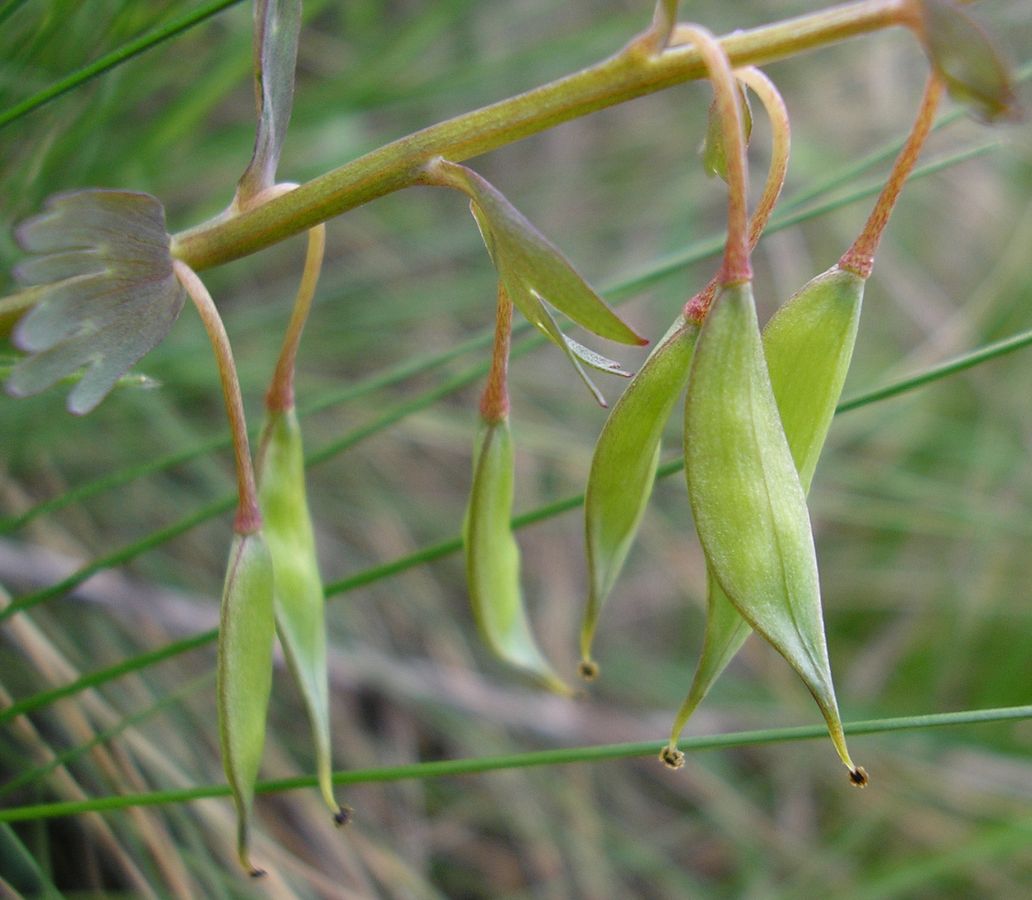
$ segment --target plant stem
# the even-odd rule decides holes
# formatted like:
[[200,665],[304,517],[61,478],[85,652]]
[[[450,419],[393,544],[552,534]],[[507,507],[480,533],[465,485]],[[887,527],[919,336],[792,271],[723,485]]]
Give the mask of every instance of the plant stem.
[[183,285],[197,309],[206,330],[216,358],[225,406],[232,436],[237,480],[238,505],[234,522],[234,532],[244,535],[259,531],[262,522],[257,495],[255,476],[250,454],[248,436],[241,392],[231,347],[224,325],[210,294],[198,276],[187,265],[176,259],[173,264],[177,278]]
[[[173,236],[172,255],[197,271],[246,256],[376,198],[418,182],[422,166],[438,155],[457,163],[592,112],[705,75],[701,54],[694,47],[672,47],[657,55],[646,51],[638,38],[610,59],[541,87],[440,123],[381,147],[258,208],[228,219],[217,219]],[[758,65],[852,37],[903,23],[903,0],[860,0],[843,6],[724,36],[720,42],[733,66]]]
[[739,101],[737,84],[726,53],[710,32],[702,27],[690,25],[679,25],[675,32],[674,39],[690,41],[698,50],[703,59],[714,92],[716,108],[721,126],[728,187],[728,218],[727,241],[719,281],[724,285],[750,281],[752,276],[749,255],[747,203],[747,159],[741,107]]
[[[760,99],[771,122],[772,140],[771,157],[764,189],[749,224],[749,251],[755,247],[765,229],[782,190],[786,177],[790,151],[791,135],[788,113],[784,102],[775,85],[762,71],[754,67],[747,67],[736,71],[736,77],[750,87]],[[701,323],[712,302],[720,282],[719,272],[710,279],[709,283],[686,304],[685,315],[690,321]]]
[[928,79],[916,119],[910,136],[894,163],[888,179],[861,234],[839,261],[839,267],[865,279],[869,277],[873,269],[875,253],[903,186],[915,165],[934,123],[935,113],[943,91],[943,83],[940,77],[933,72]]
[[480,399],[480,415],[486,423],[494,424],[503,421],[509,414],[509,398],[507,384],[507,373],[512,331],[513,305],[506,292],[503,284],[499,280],[498,289],[496,323],[491,367],[485,388]]
[[309,230],[306,257],[301,280],[276,367],[266,394],[266,408],[271,411],[286,410],[293,408],[295,402],[294,383],[296,358],[303,330],[308,317],[323,263],[326,238],[326,225],[320,224]]

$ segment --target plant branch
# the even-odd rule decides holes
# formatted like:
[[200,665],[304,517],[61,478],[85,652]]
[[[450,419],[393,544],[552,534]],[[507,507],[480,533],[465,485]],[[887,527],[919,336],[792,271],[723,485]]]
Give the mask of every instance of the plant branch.
[[[638,758],[655,755],[665,746],[665,740],[557,749],[500,756],[426,762],[399,766],[364,769],[335,773],[334,783],[338,785],[387,782],[473,774],[509,769]],[[31,805],[0,810],[0,822],[27,821],[101,811],[111,811],[144,806],[160,806],[229,795],[230,787],[220,784],[183,789],[100,797],[84,800]],[[845,724],[844,731],[851,736],[1017,721],[1032,719],[1032,705],[869,720]],[[820,725],[748,731],[684,739],[679,746],[689,752],[747,746],[766,745],[824,738],[827,729]],[[255,792],[268,794],[315,786],[316,777],[306,776],[259,783]]]
[[[256,209],[228,219],[220,218],[173,236],[172,254],[197,271],[246,256],[374,199],[418,182],[422,167],[437,155],[458,163],[578,117],[706,75],[700,53],[693,47],[672,47],[657,55],[643,51],[638,39],[607,60],[549,84],[427,128],[379,148]],[[903,0],[861,0],[823,11],[728,35],[719,41],[733,66],[759,65],[862,34],[904,23]]]

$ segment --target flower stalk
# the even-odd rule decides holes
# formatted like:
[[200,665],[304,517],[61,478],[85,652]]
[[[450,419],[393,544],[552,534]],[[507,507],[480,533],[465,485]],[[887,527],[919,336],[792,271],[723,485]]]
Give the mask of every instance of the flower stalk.
[[232,437],[237,481],[238,503],[234,523],[234,533],[241,535],[253,534],[261,529],[262,519],[259,506],[254,469],[252,463],[242,397],[231,347],[224,325],[210,294],[200,278],[183,262],[175,260],[173,265],[176,276],[195,305],[210,340],[217,363],[223,396]]

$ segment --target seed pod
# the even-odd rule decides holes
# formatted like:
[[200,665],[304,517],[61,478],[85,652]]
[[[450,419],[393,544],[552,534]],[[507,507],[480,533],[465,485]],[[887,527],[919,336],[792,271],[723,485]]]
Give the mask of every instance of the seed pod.
[[597,666],[591,658],[591,647],[601,608],[616,581],[636,534],[651,492],[659,459],[663,429],[687,382],[698,326],[680,316],[650,355],[613,409],[599,437],[593,457],[585,495],[585,542],[588,565],[589,591],[581,633],[581,675],[589,680],[597,676]]
[[319,571],[313,532],[306,496],[302,439],[295,409],[267,411],[259,446],[257,473],[264,532],[275,571],[275,613],[276,629],[290,669],[303,700],[312,729],[320,791],[339,825],[346,821],[347,813],[336,801],[333,790],[323,586]]
[[261,532],[235,535],[231,548],[222,598],[217,653],[217,701],[222,762],[233,795],[238,820],[238,853],[242,865],[254,876],[264,874],[250,863],[248,845],[249,818],[264,744],[267,710],[271,686],[274,627],[273,602],[273,566],[269,551]]
[[[814,278],[780,307],[763,331],[763,343],[771,384],[786,438],[804,491],[808,491],[848,371],[857,332],[865,281],[855,274],[834,268]],[[711,570],[707,572],[707,617],[703,649],[688,695],[676,715],[671,734],[671,751],[691,714],[752,631],[724,593]]]
[[537,646],[529,627],[520,586],[520,565],[519,550],[511,529],[514,457],[508,419],[483,422],[476,440],[472,488],[463,526],[467,581],[475,621],[485,644],[502,660],[522,671],[547,688],[558,693],[569,694],[569,688],[555,673]]
[[690,376],[685,413],[686,477],[696,525],[712,574],[743,618],[783,655],[802,677],[824,715],[835,747],[856,783],[863,779],[848,755],[834,691],[823,629],[818,572],[805,496],[778,413],[763,352],[750,283],[744,282],[723,286],[702,327]]

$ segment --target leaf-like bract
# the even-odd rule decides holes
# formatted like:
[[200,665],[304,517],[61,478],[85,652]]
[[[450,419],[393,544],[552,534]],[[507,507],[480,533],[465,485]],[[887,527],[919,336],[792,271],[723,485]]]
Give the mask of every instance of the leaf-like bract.
[[560,251],[529,222],[495,187],[469,168],[438,159],[433,165],[434,182],[458,189],[470,197],[470,207],[490,256],[509,297],[522,314],[562,350],[602,406],[606,403],[584,370],[582,364],[612,374],[631,376],[619,364],[565,336],[549,312],[549,305],[594,334],[620,343],[642,345],[648,343],[619,318],[593,290]]
[[295,72],[302,12],[301,0],[256,0],[254,12],[255,27],[254,38],[255,84],[258,121],[254,151],[251,162],[238,183],[237,200],[245,202],[275,184],[277,169],[291,114],[295,80]]
[[33,256],[15,268],[15,277],[27,288],[15,297],[31,296],[32,309],[20,319],[13,333],[14,344],[31,355],[17,364],[5,386],[16,397],[38,393],[84,367],[89,367],[68,396],[68,410],[81,415],[93,409],[132,366],[166,337],[181,310],[186,296],[173,272],[163,208],[153,196],[129,191],[86,190],[51,197],[43,213],[22,223],[16,232],[19,243]]

